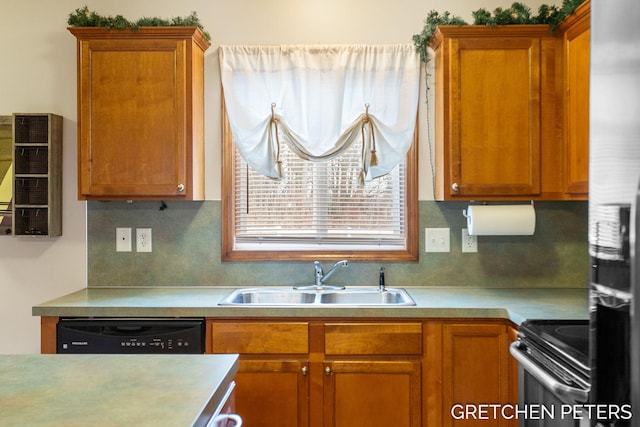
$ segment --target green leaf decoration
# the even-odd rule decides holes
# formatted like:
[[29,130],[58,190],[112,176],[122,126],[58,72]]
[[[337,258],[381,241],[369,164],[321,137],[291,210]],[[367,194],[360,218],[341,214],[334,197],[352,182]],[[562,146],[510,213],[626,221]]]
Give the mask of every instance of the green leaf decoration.
[[[550,31],[555,32],[558,26],[567,16],[571,15],[584,0],[563,0],[561,8],[544,4],[539,7],[538,15],[532,16],[530,8],[521,2],[514,2],[510,8],[497,8],[492,12],[482,8],[472,12],[473,21],[472,25],[483,25],[491,27],[499,25],[538,24],[545,24],[550,26]],[[463,19],[452,15],[447,11],[441,14],[432,9],[426,17],[422,31],[411,38],[422,62],[426,63],[429,61],[428,46],[437,27],[441,25],[468,25]]]
[[207,41],[211,40],[209,33],[205,31],[198,17],[196,12],[192,12],[188,17],[176,17],[169,20],[153,17],[143,17],[134,22],[128,20],[121,15],[111,16],[102,16],[91,10],[86,6],[76,9],[74,13],[70,14],[67,21],[68,25],[78,27],[98,27],[121,30],[126,29],[136,30],[140,27],[155,26],[194,26],[199,28],[203,33]]

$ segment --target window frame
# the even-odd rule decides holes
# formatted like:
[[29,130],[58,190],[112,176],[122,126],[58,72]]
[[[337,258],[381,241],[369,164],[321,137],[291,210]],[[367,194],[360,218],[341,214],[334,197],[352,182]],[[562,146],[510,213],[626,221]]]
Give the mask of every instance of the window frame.
[[417,183],[418,169],[418,157],[417,153],[418,137],[417,117],[413,141],[406,157],[405,186],[405,204],[406,244],[404,249],[390,250],[360,250],[356,249],[342,250],[287,250],[283,251],[269,250],[248,250],[235,248],[235,217],[234,213],[235,203],[235,149],[231,130],[224,101],[223,94],[221,98],[222,124],[221,129],[222,133],[221,224],[221,255],[222,261],[229,262],[300,261],[325,260],[329,261],[344,258],[354,261],[377,262],[413,262],[418,261],[418,187]]

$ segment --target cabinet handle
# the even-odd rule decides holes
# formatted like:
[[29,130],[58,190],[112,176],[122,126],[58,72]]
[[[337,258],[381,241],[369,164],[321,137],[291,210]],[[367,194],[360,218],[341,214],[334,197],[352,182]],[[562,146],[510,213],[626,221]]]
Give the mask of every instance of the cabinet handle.
[[326,366],[324,370],[325,371],[325,375],[330,375],[331,373],[331,368],[330,366]]
[[301,369],[301,372],[303,376],[306,376],[308,373],[308,368],[307,366],[303,366]]
[[178,184],[177,188],[178,192],[183,192],[185,189],[185,185],[183,184]]
[[451,185],[451,189],[456,192],[459,191],[459,185],[458,183],[454,183]]

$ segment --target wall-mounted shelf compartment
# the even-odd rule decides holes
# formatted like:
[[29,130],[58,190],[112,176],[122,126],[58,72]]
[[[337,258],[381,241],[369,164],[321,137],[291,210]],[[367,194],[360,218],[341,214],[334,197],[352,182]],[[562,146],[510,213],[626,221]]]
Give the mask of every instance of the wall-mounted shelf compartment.
[[0,236],[11,235],[12,225],[12,207],[13,165],[13,137],[12,128],[13,116],[0,115]]
[[13,220],[12,235],[17,236],[43,236],[54,237],[62,234],[62,138],[63,117],[53,114],[14,113],[13,118],[13,195],[12,214]]

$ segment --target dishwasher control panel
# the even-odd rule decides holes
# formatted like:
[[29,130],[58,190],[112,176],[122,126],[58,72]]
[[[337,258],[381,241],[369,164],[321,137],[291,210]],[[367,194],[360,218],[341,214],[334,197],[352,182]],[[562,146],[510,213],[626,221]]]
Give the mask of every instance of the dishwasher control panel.
[[74,318],[72,319],[60,319],[57,325],[57,354],[204,354],[205,319],[162,319],[102,318]]

